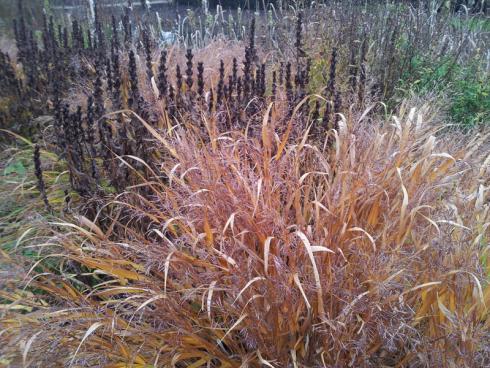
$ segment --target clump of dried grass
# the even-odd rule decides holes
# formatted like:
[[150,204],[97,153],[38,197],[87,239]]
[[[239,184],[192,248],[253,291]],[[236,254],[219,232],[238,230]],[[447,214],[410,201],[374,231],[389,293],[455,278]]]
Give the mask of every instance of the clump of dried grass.
[[[488,203],[488,133],[475,134],[471,139],[440,138],[415,110],[401,111],[400,117],[376,126],[365,122],[365,115],[341,117],[338,131],[331,130],[330,144],[316,146],[306,143],[307,130],[299,137],[275,130],[273,105],[265,112],[260,134],[252,136],[237,131],[220,135],[211,129],[207,138],[181,126],[160,134],[144,122],[167,157],[160,167],[165,176],[151,175],[118,197],[111,205],[110,226],[97,227],[97,220],[76,216],[77,223],[54,222],[53,237],[45,241],[57,245],[49,256],[65,260],[57,274],[34,267],[24,276],[29,285],[45,292],[28,303],[34,310],[22,316],[7,306],[2,315],[2,350],[25,362],[82,366],[223,366],[405,366],[482,366],[489,363],[488,340],[490,292],[488,281],[487,243],[490,219]],[[14,305],[21,306],[28,302],[25,295],[17,295]],[[129,167],[139,158],[123,157]],[[296,108],[289,123],[294,123]]]

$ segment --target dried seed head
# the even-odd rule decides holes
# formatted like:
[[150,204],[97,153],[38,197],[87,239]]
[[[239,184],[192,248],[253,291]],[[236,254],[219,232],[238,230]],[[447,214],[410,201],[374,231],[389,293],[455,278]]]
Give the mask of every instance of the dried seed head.
[[197,67],[198,73],[197,79],[198,91],[198,95],[202,100],[204,93],[204,66],[202,62],[199,62]]
[[150,37],[148,29],[145,27],[142,32],[143,36],[143,42],[145,53],[146,58],[145,59],[147,72],[147,76],[149,81],[153,78],[152,57],[152,50]]
[[233,61],[232,74],[233,84],[236,85],[238,77],[238,64],[236,56],[235,58],[234,56]]
[[337,49],[335,46],[332,51],[331,58],[330,67],[329,80],[327,88],[327,92],[328,92],[330,98],[333,98],[335,94],[336,73],[337,61]]
[[167,71],[167,65],[166,67],[167,59],[167,53],[166,49],[161,51],[159,68],[158,83],[158,87],[160,94],[160,98],[166,97],[168,88],[168,82],[166,73]]
[[277,88],[277,72],[274,70],[272,74],[272,101],[274,101],[276,100]]
[[107,82],[108,88],[111,93],[113,92],[113,83],[111,67],[111,61],[108,57],[106,60],[106,72]]
[[42,169],[40,154],[40,148],[37,143],[34,147],[34,153],[33,158],[35,170],[35,174],[37,179],[37,186],[44,204],[47,211],[52,212],[52,208],[49,202],[46,192]]
[[128,105],[130,108],[133,107],[138,100],[139,98],[138,79],[137,72],[137,68],[135,56],[133,50],[130,50],[129,55],[129,61],[128,68],[130,79],[131,88],[130,91],[130,97],[128,101]]
[[335,117],[334,121],[335,125],[334,124],[334,129],[338,130],[338,123],[340,120],[340,116],[337,114],[341,113],[342,107],[342,99],[341,95],[339,91],[336,91],[334,101],[334,113],[336,114]]
[[185,56],[186,58],[186,67],[187,65],[186,72],[186,83],[188,91],[190,91],[193,85],[193,57],[192,50],[188,49]]
[[224,87],[224,79],[225,75],[224,64],[223,60],[220,60],[220,67],[219,71],[220,75],[218,84],[217,89],[217,104],[218,106],[222,104],[223,103]]
[[214,96],[213,91],[211,88],[209,95],[209,104],[208,109],[209,113],[212,113],[213,109],[214,101]]
[[252,55],[252,59],[254,59],[255,55],[255,17],[253,17],[251,21],[250,27],[249,44],[249,48],[251,51]]
[[238,77],[237,82],[237,100],[239,101],[241,100],[242,92],[242,78],[240,77]]
[[182,78],[181,70],[179,65],[176,66],[176,70],[177,88],[177,95],[180,95],[180,91],[181,93],[183,83]]
[[302,49],[302,32],[303,16],[302,12],[299,12],[298,14],[296,26],[296,37],[295,46],[297,54],[297,60],[298,64],[299,62],[300,57],[304,56],[304,52]]
[[117,22],[115,17],[113,14],[111,18],[112,24],[112,44],[116,51],[119,51],[120,45],[119,43],[118,32]]

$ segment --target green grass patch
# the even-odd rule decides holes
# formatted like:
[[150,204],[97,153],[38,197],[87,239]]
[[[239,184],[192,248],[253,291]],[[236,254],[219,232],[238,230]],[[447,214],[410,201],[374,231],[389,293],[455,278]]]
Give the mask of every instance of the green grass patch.
[[432,93],[440,94],[447,99],[447,111],[452,123],[467,127],[490,122],[490,79],[488,73],[483,70],[483,66],[476,63],[466,64],[457,63],[451,58],[442,58],[436,61],[426,57],[417,56],[413,58],[410,67],[400,78],[398,99],[411,92],[421,95]]

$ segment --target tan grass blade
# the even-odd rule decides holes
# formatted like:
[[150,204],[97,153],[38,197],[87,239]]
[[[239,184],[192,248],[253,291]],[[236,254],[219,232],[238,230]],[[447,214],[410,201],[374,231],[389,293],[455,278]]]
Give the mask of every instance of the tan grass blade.
[[311,246],[310,242],[304,233],[300,231],[297,231],[296,234],[302,241],[306,249],[313,267],[313,271],[317,288],[318,299],[317,304],[318,302],[318,312],[321,318],[325,317],[325,313],[323,303],[323,297],[322,288],[321,284],[320,277]]
[[101,322],[97,322],[93,324],[92,324],[86,332],[76,350],[69,364],[69,368],[70,367],[72,366],[75,359],[78,354],[79,351],[86,339],[91,335],[99,328],[105,324]]

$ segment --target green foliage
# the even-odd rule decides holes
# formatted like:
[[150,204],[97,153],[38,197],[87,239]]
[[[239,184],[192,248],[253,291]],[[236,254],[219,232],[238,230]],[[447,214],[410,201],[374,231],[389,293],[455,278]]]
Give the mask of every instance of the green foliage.
[[454,123],[469,126],[488,122],[490,117],[490,81],[489,76],[476,62],[471,64],[461,64],[448,57],[434,60],[427,57],[417,56],[412,59],[410,66],[400,78],[399,87],[402,97],[408,92],[414,92],[420,95],[431,93],[438,93],[443,95],[448,101],[447,109],[449,116]]
[[451,22],[453,26],[461,28],[466,28],[472,31],[477,31],[490,32],[490,19],[485,18],[481,17],[454,17]]
[[455,81],[453,86],[454,94],[449,112],[454,121],[467,125],[472,125],[480,123],[488,123],[490,120],[490,81],[488,77],[473,75],[470,73],[465,73],[462,77]]
[[14,174],[20,176],[25,176],[26,172],[26,169],[24,165],[21,161],[15,161],[11,163],[4,169],[4,175]]

